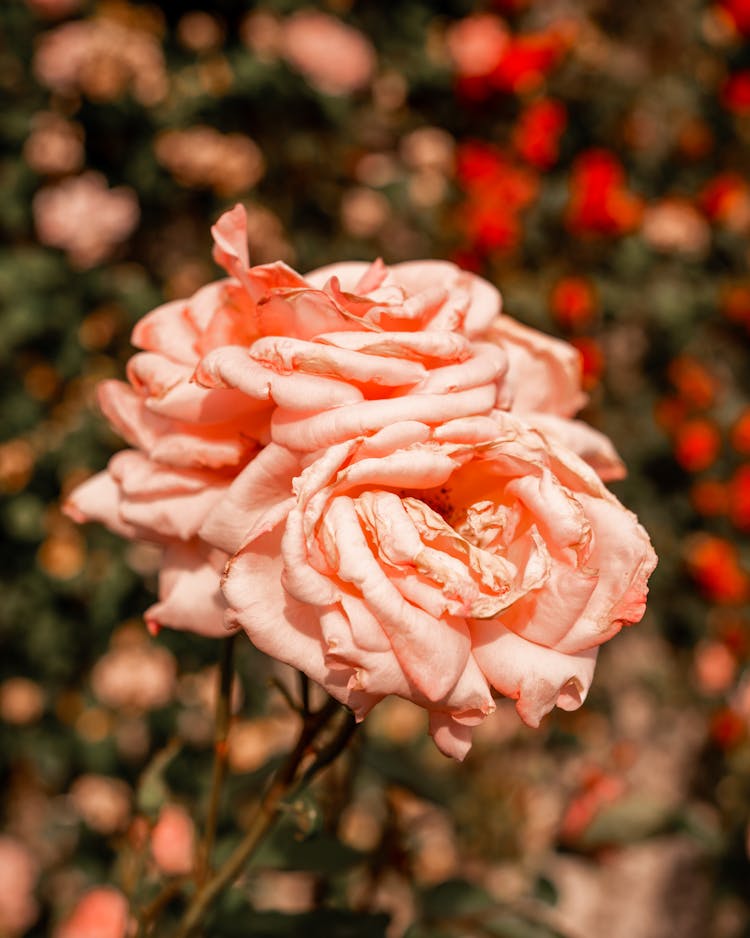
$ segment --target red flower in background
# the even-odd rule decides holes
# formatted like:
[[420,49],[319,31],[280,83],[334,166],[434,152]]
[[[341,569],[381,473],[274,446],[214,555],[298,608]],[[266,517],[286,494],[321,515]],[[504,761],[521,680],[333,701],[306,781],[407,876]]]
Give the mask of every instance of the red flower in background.
[[699,203],[702,209],[710,220],[734,230],[742,230],[750,226],[750,187],[744,177],[737,173],[729,171],[718,174],[706,185],[699,196]]
[[721,311],[731,321],[750,329],[750,282],[730,284],[723,288],[721,298]]
[[568,49],[571,37],[564,31],[559,29],[551,29],[543,32],[512,37],[499,62],[490,77],[493,86],[499,90],[519,94],[523,94],[533,91],[543,83],[546,77],[561,61]]
[[550,297],[550,307],[555,321],[564,329],[572,331],[589,326],[598,311],[598,301],[595,290],[591,282],[584,277],[574,276],[560,278],[553,288]]
[[700,361],[688,355],[683,355],[673,360],[668,367],[668,376],[683,400],[693,407],[705,409],[711,406],[714,402],[717,390],[717,383],[714,377]]
[[750,530],[750,464],[744,464],[738,469],[730,480],[728,489],[729,497],[729,516],[735,526],[743,530]]
[[598,384],[604,371],[605,362],[603,350],[600,345],[593,337],[580,337],[570,340],[571,344],[580,352],[582,363],[582,382],[584,389],[589,390]]
[[720,451],[722,439],[718,427],[708,419],[702,418],[695,418],[685,422],[678,427],[675,435],[674,448],[675,458],[682,468],[689,472],[700,472],[710,467],[715,461]]
[[553,68],[559,64],[572,42],[573,32],[565,22],[559,22],[547,30],[521,35],[512,35],[503,19],[493,13],[477,13],[464,18],[451,25],[446,34],[446,44],[458,77],[458,92],[464,97],[478,99],[485,97],[494,90],[508,93],[525,94],[539,87]]
[[739,71],[729,77],[723,86],[721,93],[721,101],[727,109],[740,116],[750,115],[750,69]]
[[741,603],[748,597],[748,576],[739,563],[739,554],[737,546],[724,538],[706,534],[696,535],[688,547],[686,559],[689,572],[709,600],[719,603]]
[[750,36],[750,0],[720,0],[719,9],[731,23],[735,30],[740,34],[744,36]]
[[556,163],[559,153],[559,142],[567,123],[567,111],[561,102],[549,99],[542,99],[527,106],[520,117],[513,134],[513,144],[520,157],[533,166],[542,170],[548,169]]
[[520,235],[520,213],[536,196],[538,189],[538,177],[527,169],[515,165],[498,149],[488,144],[473,142],[459,147],[457,158],[457,179],[467,192],[467,198],[461,209],[461,224],[473,249],[480,253],[509,250],[517,245]]
[[730,438],[732,446],[740,453],[746,455],[750,454],[750,406],[743,411],[743,412],[732,427]]
[[568,226],[577,234],[596,234],[612,236],[621,235],[636,228],[640,221],[643,208],[642,199],[627,190],[624,169],[612,152],[601,149],[593,149],[583,152],[574,163],[570,181],[570,198],[567,215]]

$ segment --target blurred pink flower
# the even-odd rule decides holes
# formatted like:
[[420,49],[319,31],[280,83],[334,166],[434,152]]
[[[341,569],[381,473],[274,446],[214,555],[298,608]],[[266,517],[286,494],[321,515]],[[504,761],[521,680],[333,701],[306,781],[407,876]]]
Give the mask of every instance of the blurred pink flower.
[[464,77],[478,77],[490,75],[500,63],[508,47],[510,35],[504,20],[491,13],[475,13],[451,25],[446,34],[446,40],[449,53],[458,74]]
[[151,835],[151,851],[155,862],[162,873],[169,876],[186,875],[193,869],[195,829],[192,819],[185,809],[179,806],[167,804],[163,807]]
[[708,224],[703,216],[692,203],[685,199],[671,197],[649,204],[644,210],[642,222],[642,236],[656,250],[666,253],[675,253],[701,256],[705,254],[710,246],[711,232]]
[[142,29],[131,27],[105,16],[67,23],[43,34],[40,38],[33,60],[33,70],[39,81],[51,90],[60,94],[83,93],[96,100],[109,101],[120,97],[129,86],[138,102],[147,106],[156,104],[165,97],[168,86],[167,75],[162,48],[156,37]]
[[157,160],[166,167],[180,184],[192,188],[211,187],[218,195],[225,196],[235,195],[254,186],[264,174],[265,165],[262,153],[257,145],[246,135],[238,133],[223,134],[208,126],[197,126],[182,130],[169,130],[162,133],[156,138],[155,149]]
[[376,65],[375,51],[367,38],[358,30],[335,17],[318,10],[310,9],[297,12],[283,22],[281,42],[283,56],[291,66],[300,72],[315,89],[333,95],[344,95],[355,91],[367,85],[373,75]]
[[131,790],[125,782],[119,779],[97,774],[85,774],[78,777],[73,784],[70,791],[70,798],[77,813],[91,829],[105,835],[111,834],[125,829],[130,819],[132,794]]
[[33,894],[37,876],[37,865],[29,849],[21,842],[8,836],[0,835],[0,934],[5,938],[15,938],[25,933],[38,917],[39,909]]
[[107,886],[93,888],[79,899],[69,916],[64,921],[54,932],[54,938],[125,938],[128,931],[129,918],[128,905],[124,895],[117,889]]
[[30,167],[39,174],[53,175],[74,172],[81,168],[84,160],[83,135],[81,127],[52,112],[39,112],[33,115],[31,123],[31,132],[24,146],[23,154]]
[[105,178],[99,173],[89,171],[79,176],[67,178],[57,184],[44,187],[34,195],[32,207],[37,234],[41,243],[64,249],[73,265],[82,269],[93,267],[108,257],[116,246],[126,239],[138,224],[140,213],[136,193],[128,187],[108,188]]
[[164,706],[172,699],[175,691],[176,663],[173,655],[165,648],[144,639],[140,641],[129,640],[116,643],[95,665],[91,675],[92,689],[98,700],[113,709],[150,710]]

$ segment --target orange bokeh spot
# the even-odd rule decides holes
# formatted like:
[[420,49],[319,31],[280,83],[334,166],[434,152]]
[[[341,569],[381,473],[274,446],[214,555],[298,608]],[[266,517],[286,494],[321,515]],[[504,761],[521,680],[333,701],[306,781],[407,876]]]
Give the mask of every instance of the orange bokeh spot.
[[553,287],[550,298],[550,306],[556,322],[564,329],[573,331],[588,326],[596,315],[598,308],[598,302],[595,290],[590,281],[582,277],[571,276],[560,279]]
[[728,490],[728,511],[730,518],[735,526],[743,530],[750,530],[750,464],[745,464],[735,472],[729,483]]
[[694,358],[686,355],[674,359],[670,364],[668,370],[668,376],[682,398],[695,407],[705,409],[711,406],[714,401],[717,390],[717,382],[705,366]]
[[665,431],[670,434],[674,433],[687,416],[687,405],[685,401],[680,398],[672,396],[668,396],[657,401],[654,406],[654,418],[657,424]]
[[709,600],[719,603],[726,603],[730,604],[743,602],[748,597],[748,575],[739,565],[739,553],[736,545],[725,539],[712,535],[704,534],[696,536],[688,546],[686,557],[689,572]]
[[711,466],[715,461],[721,448],[721,435],[717,426],[712,422],[702,417],[686,421],[676,429],[674,444],[674,451],[675,457],[682,468],[689,472],[700,472]]
[[727,286],[722,290],[721,309],[724,315],[732,322],[750,327],[750,283],[735,283]]
[[730,438],[731,444],[735,450],[744,455],[750,454],[750,408],[747,408],[740,416],[733,426],[730,432]]
[[726,513],[728,504],[728,495],[726,485],[716,480],[700,480],[695,482],[691,489],[691,501],[697,513],[705,517],[716,517]]
[[603,351],[599,343],[591,337],[581,337],[571,340],[571,344],[580,352],[582,361],[582,382],[584,389],[589,390],[596,386],[601,379],[605,365],[605,359]]

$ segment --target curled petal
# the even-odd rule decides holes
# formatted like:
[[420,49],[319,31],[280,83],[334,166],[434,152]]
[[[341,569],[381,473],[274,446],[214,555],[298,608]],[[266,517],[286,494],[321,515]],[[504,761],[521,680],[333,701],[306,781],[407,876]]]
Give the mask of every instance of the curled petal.
[[321,411],[362,400],[363,396],[359,390],[346,382],[323,376],[298,372],[280,374],[254,360],[244,348],[230,346],[213,351],[203,358],[195,374],[196,380],[205,387],[224,388],[235,388],[253,398],[263,401],[269,400],[280,406],[313,411]]
[[585,700],[593,676],[598,648],[590,648],[575,654],[567,654],[529,642],[503,627],[498,620],[473,620],[471,625],[473,653],[479,666],[492,686],[502,694],[516,700],[516,707],[520,716],[529,726],[536,727],[545,715],[556,706],[566,710],[576,710]]
[[104,524],[108,529],[121,536],[130,539],[143,537],[144,533],[135,525],[123,520],[121,513],[121,491],[116,481],[107,470],[93,476],[75,488],[63,505],[63,510],[66,515],[78,523],[82,523],[95,521]]
[[593,468],[604,482],[618,481],[625,478],[626,470],[610,439],[605,435],[582,421],[562,418],[549,414],[534,414],[534,426],[547,437],[556,440],[574,452]]
[[470,415],[486,413],[494,406],[495,386],[485,385],[449,395],[415,394],[388,400],[365,401],[352,405],[344,405],[324,413],[310,414],[278,408],[272,417],[272,438],[281,445],[307,451],[316,451],[340,441],[371,433],[399,420],[439,424],[447,420]]
[[499,316],[495,321],[488,336],[505,350],[508,356],[509,366],[505,381],[512,396],[512,411],[520,415],[541,412],[569,418],[584,406],[587,398],[581,389],[581,360],[579,352],[568,343],[551,337],[519,323],[507,316]]
[[298,370],[311,374],[334,376],[359,383],[370,383],[386,386],[414,385],[425,377],[426,369],[418,362],[352,351],[317,341],[313,342],[277,336],[257,340],[250,349],[250,356],[257,361],[271,367],[283,375]]
[[166,547],[159,575],[159,601],[148,609],[144,614],[147,625],[156,630],[166,627],[211,637],[226,637],[236,626],[228,628],[225,622],[226,605],[220,590],[221,574],[228,557],[219,551],[208,551],[199,542],[193,541],[186,544],[172,543]]

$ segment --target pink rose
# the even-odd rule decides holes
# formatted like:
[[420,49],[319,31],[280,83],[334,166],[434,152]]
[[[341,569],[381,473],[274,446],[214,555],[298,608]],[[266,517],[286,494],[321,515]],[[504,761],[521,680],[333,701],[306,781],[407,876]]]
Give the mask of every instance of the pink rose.
[[370,42],[360,31],[321,11],[312,9],[298,11],[283,22],[281,29],[281,48],[284,58],[307,79],[312,86],[322,92],[334,95],[341,95],[351,93],[368,84],[374,72],[376,63],[375,52]]
[[33,197],[32,208],[36,230],[40,243],[64,249],[72,265],[79,269],[87,269],[102,262],[132,233],[139,221],[140,210],[136,193],[130,187],[120,186],[110,189],[105,178],[99,173],[88,171],[80,175],[68,177],[59,182],[42,187]]
[[533,727],[554,705],[573,710],[583,702],[591,682],[598,645],[643,615],[648,578],[656,562],[647,534],[586,463],[515,416],[498,411],[491,417],[458,418],[432,426],[417,419],[383,421],[381,430],[334,444],[316,458],[297,456],[272,442],[252,465],[259,484],[248,484],[234,506],[246,508],[244,544],[230,563],[224,585],[230,619],[243,627],[257,648],[304,671],[362,717],[382,698],[391,693],[414,701],[430,712],[431,731],[441,751],[462,759],[471,745],[471,728],[494,710],[492,689],[517,701],[518,713]]
[[155,862],[162,873],[171,876],[186,875],[193,869],[195,829],[191,817],[184,809],[176,805],[165,805],[160,812],[159,818],[151,834],[151,851]]
[[71,913],[54,933],[54,938],[125,938],[128,930],[129,917],[127,900],[119,890],[109,886],[93,888],[79,900]]
[[34,895],[38,872],[37,864],[27,846],[14,838],[0,834],[0,879],[2,883],[3,897],[0,903],[0,934],[9,938],[25,934],[37,919],[39,914],[39,908]]

